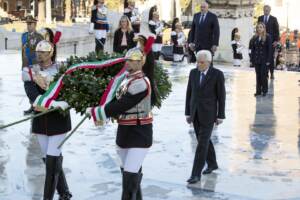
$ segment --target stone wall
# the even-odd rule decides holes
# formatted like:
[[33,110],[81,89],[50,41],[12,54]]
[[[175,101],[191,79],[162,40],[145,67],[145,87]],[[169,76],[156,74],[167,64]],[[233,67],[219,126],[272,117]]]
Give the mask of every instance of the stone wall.
[[216,54],[215,59],[219,61],[228,62],[232,62],[233,59],[231,43],[231,33],[233,28],[237,27],[241,35],[241,43],[245,46],[243,54],[244,60],[245,61],[249,60],[248,53],[248,46],[250,38],[253,36],[254,27],[253,26],[253,12],[254,12],[252,7],[238,7],[234,8],[212,8],[211,11],[215,13],[218,17],[220,26],[220,41],[219,48]]
[[[0,6],[3,10],[4,8],[4,4],[5,2],[8,6],[7,11],[8,14],[14,14],[17,10],[17,0],[0,0]],[[22,0],[21,10],[26,9],[30,9],[30,0]]]

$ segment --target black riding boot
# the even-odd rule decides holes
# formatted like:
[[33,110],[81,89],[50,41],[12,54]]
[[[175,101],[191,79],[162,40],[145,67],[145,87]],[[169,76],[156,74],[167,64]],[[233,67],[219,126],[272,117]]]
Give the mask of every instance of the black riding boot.
[[139,183],[139,174],[137,173],[133,173],[124,171],[123,174],[123,185],[122,200],[137,200],[136,196],[137,194]]
[[[72,196],[72,195],[69,190],[68,186],[63,169],[64,168],[61,168],[61,172],[60,172],[57,185],[56,189],[59,195],[59,200],[70,200]],[[45,163],[46,158],[43,158],[43,162]],[[63,162],[63,157],[61,156],[62,164]]]
[[142,200],[143,199],[142,196],[141,183],[143,174],[142,173],[142,169],[141,167],[138,174],[139,176],[138,188],[136,196],[136,200]]
[[58,178],[62,168],[62,161],[61,156],[53,156],[47,155],[46,160],[46,176],[44,188],[44,200],[53,200],[54,195],[58,180]]
[[[70,193],[66,178],[62,167],[60,174],[59,173],[59,177],[58,181],[57,186],[56,188],[59,195],[59,200],[70,200],[72,196],[72,194]],[[61,155],[61,159],[63,163],[63,158]]]

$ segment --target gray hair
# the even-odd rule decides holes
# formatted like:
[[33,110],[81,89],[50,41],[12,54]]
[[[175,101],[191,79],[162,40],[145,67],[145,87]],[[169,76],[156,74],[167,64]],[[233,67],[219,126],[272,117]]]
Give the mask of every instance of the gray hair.
[[204,1],[199,5],[206,5],[204,6],[209,7],[209,4],[205,1]]
[[197,62],[199,60],[200,56],[204,56],[206,60],[206,61],[211,62],[212,62],[212,55],[210,51],[206,50],[201,50],[197,52],[196,56]]
[[271,6],[266,4],[265,6],[264,4],[264,8],[269,8],[271,11]]

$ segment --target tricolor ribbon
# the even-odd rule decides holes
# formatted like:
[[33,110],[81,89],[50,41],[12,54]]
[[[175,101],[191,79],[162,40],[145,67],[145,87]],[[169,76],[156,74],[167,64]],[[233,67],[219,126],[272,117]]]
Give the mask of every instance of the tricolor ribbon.
[[101,125],[101,123],[106,121],[107,119],[104,108],[105,108],[105,105],[115,98],[117,91],[125,77],[126,77],[127,72],[126,71],[126,64],[120,71],[110,82],[104,93],[101,98],[99,106],[93,107],[91,111],[92,117],[96,125]]
[[[33,105],[35,107],[39,110],[48,110],[52,102],[53,101],[57,98],[63,86],[63,80],[64,76],[73,72],[80,69],[101,69],[115,65],[126,61],[125,60],[124,58],[117,58],[115,59],[107,60],[105,61],[87,62],[72,65],[57,81],[52,83],[49,87],[49,88],[43,95],[39,95],[34,102]],[[108,90],[103,96],[106,96],[104,102],[108,100],[113,96],[111,95],[110,94]],[[122,72],[125,72],[125,67],[127,66],[124,66],[121,71],[116,75],[113,80]],[[101,101],[103,97],[102,96]],[[109,84],[108,87],[110,86]]]

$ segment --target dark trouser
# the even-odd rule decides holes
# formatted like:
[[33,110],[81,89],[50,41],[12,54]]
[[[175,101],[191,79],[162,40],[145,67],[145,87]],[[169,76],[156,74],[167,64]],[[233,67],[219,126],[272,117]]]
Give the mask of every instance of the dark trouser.
[[199,122],[197,117],[196,117],[193,123],[198,143],[195,154],[193,167],[192,172],[192,176],[200,176],[205,164],[206,161],[208,166],[212,168],[217,166],[216,156],[215,151],[213,144],[211,140],[211,136],[214,124],[204,125]]
[[195,51],[192,51],[189,47],[188,49],[189,59],[189,63],[195,63],[196,62],[196,58],[194,52]]
[[156,52],[153,52],[155,60],[159,60],[160,55],[160,51]]
[[256,80],[256,94],[261,94],[261,92],[266,93],[268,92],[268,77],[267,79],[268,71],[267,66],[264,64],[255,64]]
[[142,198],[142,196],[138,196],[139,186],[140,188],[141,179],[142,174],[138,173],[134,173],[123,171],[122,184],[123,192],[122,190],[122,195],[121,199],[124,200],[141,200]]
[[[59,159],[59,168],[60,172],[59,173],[57,182],[56,189],[59,195],[59,200],[67,200],[71,199],[72,195],[69,190],[69,189],[65,175],[62,167],[63,157],[61,156],[56,158]],[[46,165],[46,158],[43,158],[43,161]]]
[[126,182],[126,173],[128,174],[129,172],[125,172],[125,176],[124,174],[124,170],[121,166],[122,180],[123,189],[122,194],[122,200],[124,199],[126,200],[128,199],[133,200],[131,199],[137,200],[141,200],[143,199],[142,195],[141,184],[143,174],[142,171],[142,166],[140,169],[138,173],[137,188],[136,193],[134,188],[134,194],[132,194],[132,191],[128,191],[128,186],[133,183],[130,183]]
[[53,156],[47,155],[46,160],[46,175],[44,189],[44,195],[43,200],[53,200],[54,195],[57,185],[59,177],[59,175],[62,169],[62,157],[60,156]]
[[99,51],[103,51],[104,49],[104,47],[106,40],[105,38],[97,39],[96,37],[95,42],[96,43],[95,50],[97,54]]
[[272,52],[270,66],[269,64],[267,74],[268,76],[268,71],[270,71],[270,72],[271,77],[274,73],[274,65],[275,67],[274,58],[275,49],[276,48],[272,47]]

